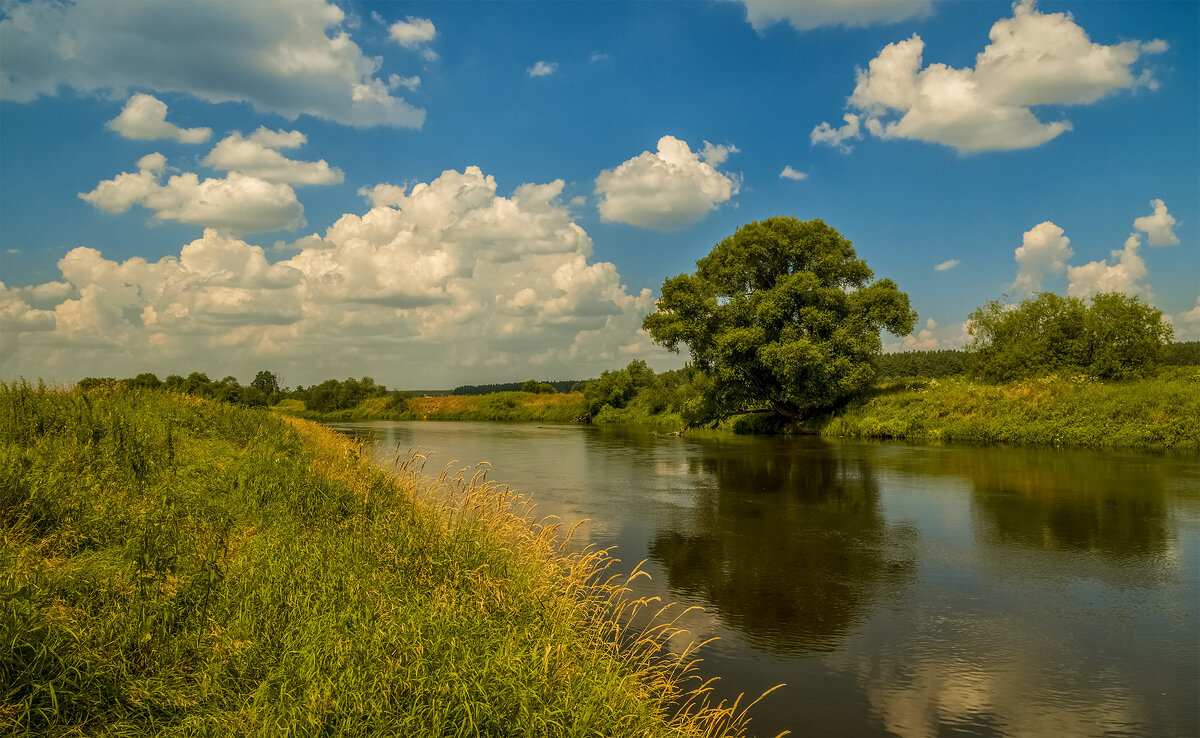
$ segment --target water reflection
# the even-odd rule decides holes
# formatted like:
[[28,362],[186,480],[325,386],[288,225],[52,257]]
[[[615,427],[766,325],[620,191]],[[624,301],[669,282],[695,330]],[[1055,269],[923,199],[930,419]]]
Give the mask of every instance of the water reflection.
[[705,654],[704,677],[721,676],[720,695],[757,694],[783,681],[790,685],[760,705],[753,727],[758,735],[832,736],[1041,735],[1198,735],[1200,679],[1200,458],[1107,453],[835,443],[806,439],[663,437],[638,432],[468,424],[401,423],[346,426],[347,431],[380,441],[389,456],[396,445],[437,450],[433,471],[451,459],[495,461],[492,478],[534,495],[540,515],[556,514],[567,522],[590,518],[575,540],[616,549],[629,565],[646,558],[653,580],[639,579],[637,595],[677,599],[707,608],[684,622],[698,637],[721,636]]
[[711,477],[715,483],[701,491],[702,499],[684,521],[659,530],[649,545],[649,556],[664,566],[672,593],[703,599],[716,609],[725,623],[740,630],[758,648],[777,654],[796,654],[812,650],[833,650],[842,636],[878,597],[896,597],[915,569],[915,529],[910,526],[888,526],[879,508],[879,487],[871,466],[858,459],[842,458],[821,447],[806,453],[743,453],[714,446],[692,460],[692,473]]

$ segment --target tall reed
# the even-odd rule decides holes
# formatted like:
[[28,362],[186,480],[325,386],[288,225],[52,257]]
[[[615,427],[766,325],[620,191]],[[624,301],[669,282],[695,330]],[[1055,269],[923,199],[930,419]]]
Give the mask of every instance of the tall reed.
[[310,422],[166,393],[106,388],[67,391],[22,383],[0,384],[0,729],[9,734],[315,734],[592,736],[739,735],[747,728],[744,705],[711,704],[709,688],[696,677],[695,649],[677,627],[675,609],[630,594],[631,575],[615,575],[610,551],[568,551],[570,532],[530,518],[528,500],[492,483],[477,468],[449,469],[432,479],[423,474],[421,457],[400,458],[390,471],[373,464],[368,449]]

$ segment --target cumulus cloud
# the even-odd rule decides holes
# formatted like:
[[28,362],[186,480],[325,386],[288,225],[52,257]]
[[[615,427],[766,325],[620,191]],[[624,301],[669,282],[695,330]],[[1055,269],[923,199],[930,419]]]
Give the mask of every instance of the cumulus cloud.
[[928,16],[932,11],[932,0],[805,0],[801,3],[794,0],[739,0],[746,8],[747,20],[755,30],[761,32],[776,22],[788,22],[794,29],[802,31],[824,26],[862,27],[877,24],[886,24]]
[[[1025,233],[1023,245],[1014,251],[1019,269],[1012,288],[1020,294],[1030,294],[1041,290],[1044,276],[1066,274],[1068,283],[1068,296],[1086,298],[1101,292],[1118,292],[1142,297],[1151,302],[1155,296],[1145,280],[1148,271],[1140,250],[1143,241],[1136,232],[1129,235],[1121,249],[1111,251],[1109,260],[1101,259],[1078,266],[1069,266],[1068,262],[1074,254],[1062,229],[1048,220]],[[1164,245],[1179,242],[1172,230],[1174,222],[1161,199],[1151,200],[1155,213],[1134,219],[1134,229],[1147,233],[1153,244]]]
[[796,170],[789,165],[786,165],[780,173],[779,177],[797,181],[807,179],[808,175],[806,173]]
[[131,96],[118,117],[108,122],[107,126],[127,139],[150,140],[166,138],[175,140],[181,143],[202,143],[212,135],[212,129],[205,127],[201,127],[185,129],[170,123],[166,122],[167,105],[151,95],[139,93]]
[[78,194],[80,198],[98,208],[111,213],[124,213],[136,204],[153,212],[154,221],[170,220],[205,226],[232,233],[257,232],[301,227],[304,222],[302,205],[298,201],[294,191],[287,183],[274,183],[233,171],[224,178],[208,178],[201,180],[194,172],[171,176],[164,185],[159,181],[165,165],[165,158],[156,153],[143,157],[139,162],[139,171],[135,173],[124,172],[110,180],[101,181],[92,191]]
[[1138,251],[1141,245],[1139,236],[1131,234],[1126,241],[1123,249],[1111,251],[1112,265],[1105,260],[1094,261],[1079,267],[1068,267],[1068,296],[1086,298],[1101,292],[1117,292],[1144,297],[1148,302],[1153,300],[1153,294],[1148,285],[1141,281],[1147,276],[1147,268]]
[[[1129,41],[1109,46],[1093,43],[1069,13],[1040,13],[1032,0],[1015,4],[1013,17],[996,21],[990,32],[990,43],[977,55],[975,66],[958,69],[939,63],[924,65],[924,41],[918,36],[887,45],[865,69],[858,69],[856,86],[848,102],[870,134],[883,139],[913,139],[950,146],[963,153],[1036,147],[1071,129],[1069,120],[1042,122],[1030,108],[1040,105],[1087,105],[1123,89],[1154,85],[1148,69],[1135,75],[1134,65],[1142,55],[1162,52],[1168,47],[1164,41]],[[847,117],[847,126],[836,130],[824,122],[812,131],[812,141],[842,147],[859,129]]]
[[686,142],[667,135],[659,140],[656,153],[646,151],[622,163],[614,169],[602,171],[595,181],[595,194],[599,197],[598,208],[602,220],[619,222],[657,230],[673,230],[689,226],[701,220],[721,203],[727,201],[740,190],[737,177],[719,171],[716,167],[737,150],[735,146],[714,146],[706,141],[701,152],[692,152]]
[[431,41],[436,37],[435,25],[428,19],[418,18],[409,15],[406,20],[396,22],[389,27],[389,37],[406,48],[418,48],[422,45]]
[[1069,245],[1071,240],[1064,235],[1063,229],[1052,222],[1046,220],[1023,235],[1023,244],[1015,250],[1015,257],[1018,264],[1017,276],[1012,286],[1013,290],[1020,294],[1031,295],[1041,290],[1045,276],[1065,274],[1067,267],[1067,261],[1075,254]]
[[813,145],[824,143],[847,153],[852,150],[852,146],[847,142],[861,139],[862,135],[859,116],[848,112],[842,117],[846,124],[839,128],[834,128],[829,123],[824,122],[815,127],[809,136]]
[[1200,340],[1200,296],[1198,296],[1195,307],[1188,311],[1171,317],[1175,330],[1175,340],[1179,341],[1194,340]]
[[1152,215],[1136,218],[1133,225],[1135,229],[1145,232],[1148,238],[1148,244],[1153,247],[1172,245],[1177,245],[1181,242],[1172,230],[1177,221],[1170,215],[1163,200],[1159,199],[1153,199],[1150,204],[1154,211]]
[[946,271],[952,269],[958,265],[960,261],[956,259],[950,259],[936,265],[934,268],[935,271]]
[[235,171],[267,182],[297,185],[314,184],[331,184],[343,182],[344,175],[340,169],[330,166],[324,159],[314,162],[292,160],[280,153],[277,149],[299,147],[307,141],[300,131],[274,131],[261,127],[247,138],[237,131],[219,142],[203,161],[207,166],[226,171]]
[[253,2],[215,2],[167,3],[136,0],[32,0],[6,7],[0,26],[0,67],[3,71],[0,98],[24,103],[44,95],[55,95],[61,86],[82,92],[118,91],[131,87],[160,92],[185,93],[210,102],[248,102],[259,110],[277,113],[291,119],[306,114],[352,126],[422,127],[425,112],[390,94],[386,85],[376,75],[381,60],[366,56],[350,36],[346,16],[340,8],[323,0],[257,0]]
[[115,262],[88,248],[74,249],[59,262],[62,281],[29,288],[0,288],[0,326],[17,346],[0,354],[0,371],[74,379],[78,373],[121,376],[141,371],[173,372],[208,367],[220,355],[219,373],[250,377],[260,368],[277,367],[293,382],[312,382],[331,376],[370,375],[390,386],[450,386],[468,381],[500,381],[518,377],[593,376],[636,355],[665,358],[640,330],[641,318],[653,308],[651,291],[629,292],[612,263],[591,261],[592,241],[560,201],[565,183],[523,184],[507,197],[498,194],[495,180],[474,166],[408,188],[386,185],[363,189],[374,204],[364,213],[344,215],[325,231],[282,246],[296,253],[271,265],[261,248],[211,229],[173,255],[152,263],[136,258]]
[[406,77],[396,74],[390,74],[388,81],[388,89],[395,89],[398,87],[403,87],[411,91],[415,91],[420,86],[421,80],[419,76],[412,76]]
[[437,53],[427,45],[436,37],[436,29],[431,20],[409,16],[405,21],[398,21],[389,27],[389,37],[404,47],[418,51],[428,61],[435,61],[439,58]]
[[530,77],[542,77],[551,75],[556,71],[559,66],[557,62],[549,62],[540,60],[526,70]]
[[926,326],[916,333],[904,336],[902,340],[903,344],[903,351],[936,350],[939,346],[939,341],[934,335],[933,331],[937,327],[937,323],[930,317],[926,322]]

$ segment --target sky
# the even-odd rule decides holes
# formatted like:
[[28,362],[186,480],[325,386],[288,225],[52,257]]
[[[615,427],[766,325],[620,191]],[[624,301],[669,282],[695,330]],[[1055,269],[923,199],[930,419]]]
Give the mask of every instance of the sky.
[[248,381],[265,368],[291,386],[364,375],[390,387],[431,389],[530,379],[583,379],[641,358],[660,371],[684,364],[639,330],[665,279],[695,270],[695,262],[744,223],[781,215],[823,220],[849,238],[877,276],[895,280],[920,316],[912,336],[883,336],[886,350],[959,348],[970,311],[991,300],[1013,303],[1044,290],[1085,298],[1104,290],[1136,295],[1163,311],[1180,341],[1200,338],[1200,2],[975,2],[926,0],[715,0],[704,2],[416,2],[33,0],[0,3],[0,380],[205,373]]

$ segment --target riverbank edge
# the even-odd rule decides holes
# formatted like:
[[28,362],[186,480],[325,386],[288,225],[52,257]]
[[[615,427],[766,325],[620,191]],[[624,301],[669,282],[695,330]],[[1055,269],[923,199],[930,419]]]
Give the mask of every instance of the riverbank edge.
[[435,735],[468,724],[534,735],[742,735],[747,720],[743,709],[705,703],[707,691],[692,682],[693,650],[665,647],[679,632],[661,617],[636,631],[624,624],[639,611],[657,611],[661,604],[629,599],[626,578],[606,578],[612,555],[604,551],[567,552],[569,535],[527,516],[528,500],[487,482],[481,468],[447,469],[434,479],[421,474],[419,456],[388,471],[374,464],[368,447],[312,422],[165,392],[60,390],[0,383],[0,432],[3,539],[0,549],[0,606],[7,624],[0,726],[37,733],[81,729],[149,734],[172,730],[248,733],[285,725],[324,731],[370,726],[380,734]]
[[[877,384],[868,394],[835,413],[818,415],[797,423],[785,423],[766,415],[737,415],[703,431],[709,433],[806,435],[867,440],[895,440],[931,444],[947,443],[977,445],[1193,450],[1200,449],[1200,366],[1165,367],[1152,378],[1105,383],[1080,376],[1048,376],[996,385],[974,382],[962,374],[939,378],[888,379]],[[519,413],[490,415],[481,409],[460,415],[372,414],[365,405],[342,413],[316,414],[277,406],[275,410],[325,422],[387,420],[463,420],[520,422]],[[606,406],[592,421],[597,425],[646,427],[661,433],[694,433],[677,413],[648,414],[632,406],[617,409]],[[569,422],[562,418],[534,418],[525,422]],[[479,402],[489,396],[466,396],[464,402]]]

